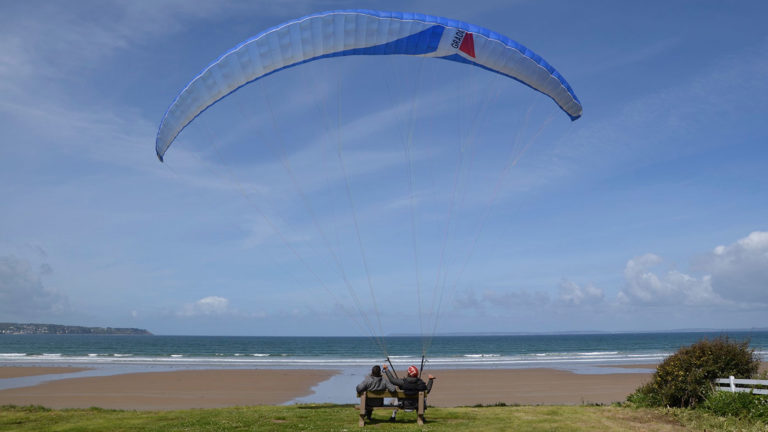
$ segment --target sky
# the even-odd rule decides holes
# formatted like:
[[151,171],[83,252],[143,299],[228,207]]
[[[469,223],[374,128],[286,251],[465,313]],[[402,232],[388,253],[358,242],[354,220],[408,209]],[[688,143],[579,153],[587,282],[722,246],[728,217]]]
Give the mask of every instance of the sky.
[[[606,1],[355,2],[333,1],[76,1],[0,2],[0,321],[145,328],[157,334],[230,335],[365,335],[516,332],[645,331],[700,328],[721,329],[768,327],[768,63],[768,4],[761,1],[610,2]],[[268,28],[307,14],[347,7],[418,12],[470,22],[508,36],[540,54],[566,78],[584,106],[583,118],[573,122],[548,98],[512,80],[455,62],[407,57],[349,57],[312,62],[247,85],[207,110],[179,135],[161,164],[154,154],[155,135],[163,114],[180,90],[209,63],[234,46]]]

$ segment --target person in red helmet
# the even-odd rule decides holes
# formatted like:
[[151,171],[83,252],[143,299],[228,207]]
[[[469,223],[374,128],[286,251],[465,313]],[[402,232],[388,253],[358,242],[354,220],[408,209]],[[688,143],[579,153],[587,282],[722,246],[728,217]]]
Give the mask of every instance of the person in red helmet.
[[[419,371],[417,367],[412,365],[407,370],[408,376],[402,379],[395,377],[385,364],[382,367],[389,381],[398,387],[408,396],[417,396],[420,391],[424,391],[428,394],[431,390],[435,378],[432,374],[428,375],[428,381],[426,384],[419,376]],[[403,399],[398,407],[407,410],[414,410],[418,409],[418,401],[415,399]],[[395,421],[396,417],[397,409],[395,409],[392,414],[390,421]]]

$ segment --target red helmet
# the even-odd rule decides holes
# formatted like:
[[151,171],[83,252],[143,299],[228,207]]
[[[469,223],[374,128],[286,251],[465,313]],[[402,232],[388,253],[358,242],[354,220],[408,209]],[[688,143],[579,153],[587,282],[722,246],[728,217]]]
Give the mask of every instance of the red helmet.
[[413,377],[418,377],[419,373],[418,368],[415,366],[412,365],[408,367],[408,376]]

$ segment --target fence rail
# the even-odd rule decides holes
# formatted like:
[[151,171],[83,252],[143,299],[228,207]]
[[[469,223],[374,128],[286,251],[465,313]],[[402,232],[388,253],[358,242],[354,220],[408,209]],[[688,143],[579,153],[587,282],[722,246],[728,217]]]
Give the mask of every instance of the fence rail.
[[[719,378],[715,380],[716,388],[717,390],[734,392],[750,392],[754,394],[768,395],[768,380],[741,379],[737,379],[732,376],[728,378]],[[755,388],[755,386],[760,386],[765,388]]]

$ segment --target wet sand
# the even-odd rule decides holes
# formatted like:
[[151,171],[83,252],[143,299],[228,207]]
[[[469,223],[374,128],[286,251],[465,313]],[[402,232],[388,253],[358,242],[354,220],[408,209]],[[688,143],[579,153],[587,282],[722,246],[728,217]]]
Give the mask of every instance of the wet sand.
[[658,365],[656,364],[622,364],[618,365],[602,365],[598,367],[610,368],[633,369],[648,369],[655,370]]
[[30,376],[34,376],[54,374],[62,374],[73,373],[88,370],[87,368],[65,367],[40,367],[10,366],[8,367],[0,367],[0,379],[25,377]]

